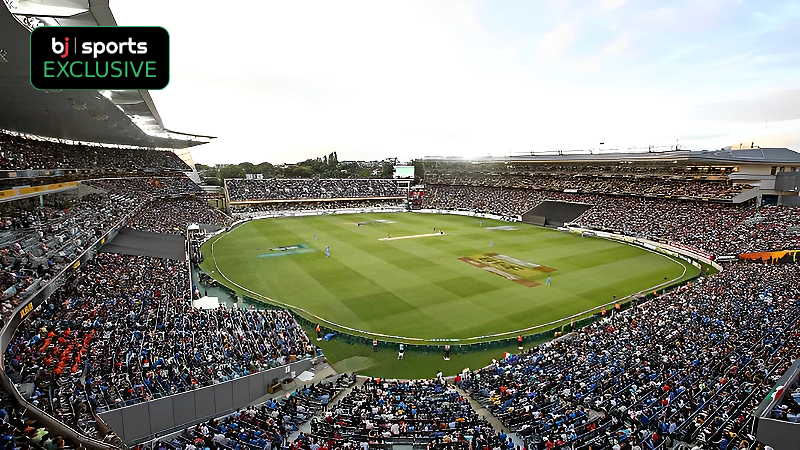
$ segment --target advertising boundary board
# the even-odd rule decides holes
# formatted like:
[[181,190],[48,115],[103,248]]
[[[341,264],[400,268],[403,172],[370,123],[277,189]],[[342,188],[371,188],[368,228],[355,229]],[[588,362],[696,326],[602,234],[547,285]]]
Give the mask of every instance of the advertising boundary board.
[[277,367],[225,382],[140,403],[99,413],[98,416],[115,431],[125,444],[129,446],[148,441],[163,435],[218,417],[231,413],[252,403],[269,393],[269,387],[273,382],[293,377],[311,368],[312,359],[305,359],[286,365]]

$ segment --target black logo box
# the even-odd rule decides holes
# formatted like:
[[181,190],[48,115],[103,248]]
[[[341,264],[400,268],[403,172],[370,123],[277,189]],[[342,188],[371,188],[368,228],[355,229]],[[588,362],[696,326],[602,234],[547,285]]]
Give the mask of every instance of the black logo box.
[[[38,27],[33,30],[30,37],[30,82],[36,89],[47,90],[86,89],[97,90],[161,90],[169,84],[169,33],[162,27]],[[88,48],[90,53],[84,53]]]

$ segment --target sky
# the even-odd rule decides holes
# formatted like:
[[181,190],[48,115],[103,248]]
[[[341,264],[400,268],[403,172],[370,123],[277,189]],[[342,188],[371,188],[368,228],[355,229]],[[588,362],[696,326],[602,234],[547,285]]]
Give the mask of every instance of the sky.
[[731,145],[800,148],[800,1],[720,1],[716,0],[474,1],[301,1],[111,0],[110,5],[119,25],[159,25],[170,31],[170,84],[163,91],[150,91],[167,129],[218,137],[212,143],[192,148],[194,160],[203,164],[250,162],[292,163],[336,151],[340,160],[372,160],[396,157],[403,161],[426,156],[483,156],[579,149],[601,151],[656,148],[717,149]]

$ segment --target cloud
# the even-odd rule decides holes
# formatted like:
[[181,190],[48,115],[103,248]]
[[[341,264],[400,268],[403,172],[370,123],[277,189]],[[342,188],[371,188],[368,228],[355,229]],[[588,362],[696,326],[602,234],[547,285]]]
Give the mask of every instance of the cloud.
[[[214,142],[191,149],[197,161],[206,163],[251,161],[292,162],[338,150],[341,159],[411,158],[428,154],[474,156],[540,149],[610,147],[674,145],[677,137],[683,147],[716,148],[738,141],[766,145],[766,138],[798,148],[800,101],[796,89],[800,84],[800,38],[787,8],[765,2],[730,5],[722,0],[653,4],[614,0],[569,0],[522,7],[522,3],[461,1],[347,2],[245,2],[246,17],[259,17],[259,27],[244,26],[241,20],[218,22],[219,2],[201,0],[112,2],[112,9],[120,25],[162,25],[170,31],[172,83],[165,90],[151,93],[166,125],[174,130],[219,136]],[[784,22],[757,19],[752,12],[761,11]],[[214,36],[196,24],[215,23]]]
[[630,43],[629,37],[623,35],[623,37],[616,39],[608,44],[603,50],[602,53],[606,56],[614,55],[620,53],[621,53],[629,47]]
[[661,21],[673,19],[676,15],[676,8],[670,7],[663,7],[658,9],[650,11],[644,14],[642,17],[646,19],[663,20]]
[[800,133],[793,131],[782,131],[784,132],[766,133],[760,135],[750,136],[750,139],[742,139],[743,142],[753,142],[762,147],[783,147],[795,150],[795,151],[800,150]]
[[630,38],[627,35],[613,40],[604,46],[602,50],[592,57],[577,66],[579,71],[586,71],[598,69],[603,63],[609,57],[623,53],[630,47]]
[[689,141],[713,140],[718,140],[727,136],[727,134],[723,133],[699,133],[695,134],[683,134],[679,137],[684,140]]
[[800,119],[800,89],[768,91],[760,95],[745,98],[708,103],[698,106],[698,115],[702,117],[720,119],[739,122],[754,122],[763,123],[767,121],[784,121]]
[[600,0],[600,8],[604,11],[608,11],[616,9],[624,5],[627,0]]
[[564,24],[553,31],[543,36],[540,42],[539,50],[542,55],[548,57],[556,57],[563,53],[566,49],[575,39],[577,33],[575,27],[569,24]]

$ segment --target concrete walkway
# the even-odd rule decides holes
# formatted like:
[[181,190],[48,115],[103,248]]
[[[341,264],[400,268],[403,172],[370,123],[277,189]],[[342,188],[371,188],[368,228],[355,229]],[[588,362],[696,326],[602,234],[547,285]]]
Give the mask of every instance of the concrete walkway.
[[477,414],[486,420],[498,433],[502,430],[506,431],[506,434],[511,438],[515,445],[520,448],[524,447],[524,440],[506,428],[496,417],[492,415],[490,411],[481,404],[473,399],[464,391],[453,383],[453,382],[450,378],[448,381],[449,386],[454,387],[463,397],[467,398],[470,403]]
[[[452,379],[448,379],[448,386],[453,388],[468,400],[478,415],[486,420],[498,433],[504,429],[515,445],[520,448],[524,447],[524,440],[514,433],[509,431],[491,412],[482,405],[473,399],[464,391],[455,385]],[[369,377],[364,377],[359,375],[354,385],[342,391],[338,395],[331,399],[328,405],[328,410],[334,409],[337,403],[351,392],[355,386],[363,385]],[[311,433],[311,419],[299,427],[297,431],[293,432],[290,436],[289,442],[293,442],[298,437],[301,432],[307,435]],[[304,384],[310,384],[318,382],[330,375],[318,378],[315,374],[314,380]],[[319,419],[325,414],[321,412],[312,416]],[[328,368],[332,374],[336,374],[328,365],[325,373],[328,373]],[[285,394],[286,391],[280,391]]]
[[282,387],[283,388],[274,393],[263,396],[250,403],[250,405],[257,405],[263,403],[269,399],[273,399],[285,396],[290,393],[303,386],[315,384],[329,377],[338,375],[336,371],[325,361],[320,356],[321,363],[315,366],[313,364],[310,370],[314,373],[314,377],[308,381],[302,381],[296,378],[290,383]]
[[[327,410],[335,409],[336,404],[351,392],[355,386],[363,385],[365,378],[357,375],[356,381],[353,385],[343,390],[330,400],[327,406]],[[294,432],[289,437],[289,442],[294,442],[301,432],[307,435],[311,434],[311,419],[310,419],[304,423]],[[324,412],[319,412],[311,417],[320,419],[324,416]],[[314,384],[318,381],[312,380]],[[332,375],[337,375],[335,371]]]

